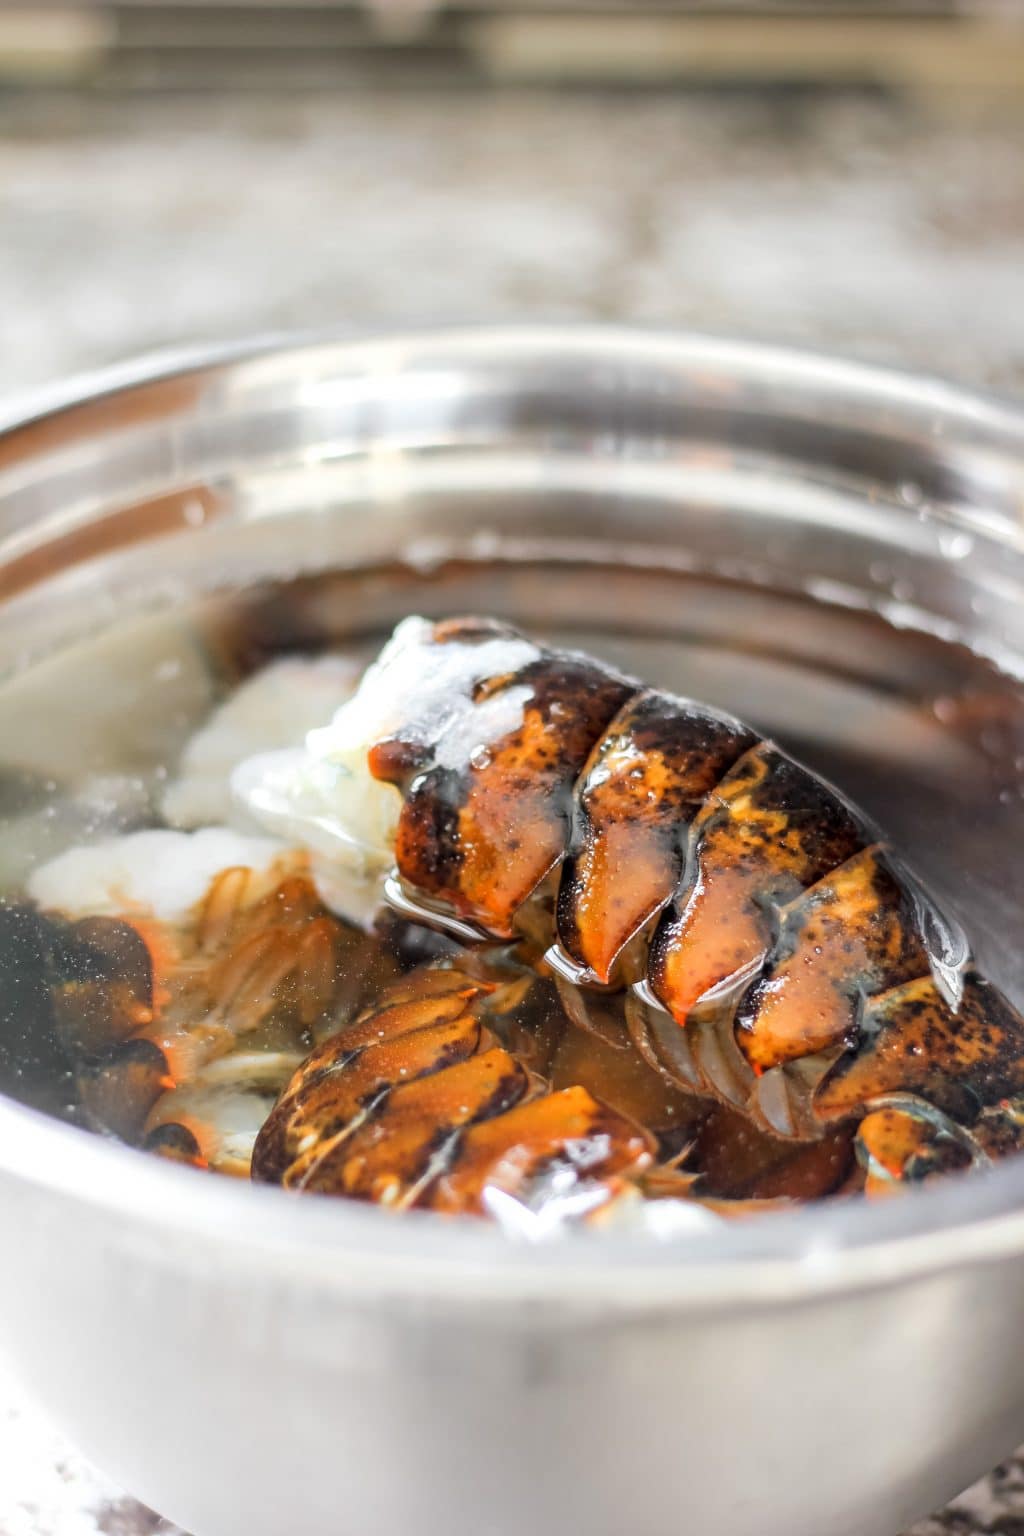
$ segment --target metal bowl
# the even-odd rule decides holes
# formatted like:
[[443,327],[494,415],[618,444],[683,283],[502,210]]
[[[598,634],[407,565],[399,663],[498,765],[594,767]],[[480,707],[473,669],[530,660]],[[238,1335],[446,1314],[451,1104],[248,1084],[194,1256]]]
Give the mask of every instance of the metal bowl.
[[[0,1102],[0,1211],[7,1240],[0,1275],[0,1346],[59,1422],[112,1477],[198,1536],[276,1536],[290,1528],[454,1536],[585,1530],[599,1536],[664,1536],[685,1529],[751,1536],[769,1526],[794,1536],[887,1536],[954,1493],[1024,1438],[1024,1378],[1014,1348],[1024,1325],[1024,1162],[873,1207],[855,1203],[725,1226],[667,1241],[604,1232],[531,1247],[482,1226],[387,1214],[206,1179],[102,1142],[5,1099]],[[855,610],[859,604],[1013,666],[1024,653],[1024,416],[1016,409],[931,382],[794,354],[684,337],[555,330],[270,343],[128,369],[24,414],[0,435],[0,665],[8,671],[123,614],[227,583],[398,560],[416,571],[456,551],[466,568],[529,556],[549,572],[589,554],[722,572],[753,593],[767,586]],[[366,584],[365,608],[401,606],[402,592]]]

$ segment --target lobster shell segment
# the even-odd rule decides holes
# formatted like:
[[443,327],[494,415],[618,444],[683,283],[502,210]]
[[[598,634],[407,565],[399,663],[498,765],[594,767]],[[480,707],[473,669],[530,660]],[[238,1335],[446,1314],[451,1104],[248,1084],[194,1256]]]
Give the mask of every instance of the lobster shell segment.
[[[516,1193],[553,1167],[568,1179],[600,1184],[643,1171],[652,1163],[656,1145],[649,1134],[578,1087],[546,1094],[512,1053],[496,1042],[480,1016],[491,988],[451,971],[427,971],[401,984],[310,1056],[297,1072],[258,1136],[252,1162],[253,1178],[293,1188],[360,1199],[398,1208],[420,1205],[479,1214],[485,1210],[484,1192],[489,1186]],[[423,994],[415,1003],[410,995],[421,985]]]
[[441,1175],[425,1203],[437,1211],[485,1214],[489,1189],[517,1198],[543,1175],[556,1171],[600,1181],[638,1175],[652,1162],[651,1140],[643,1131],[594,1098],[585,1087],[575,1085],[529,1101],[492,1120],[474,1126],[467,1131],[453,1166]]
[[649,973],[653,992],[679,1024],[685,1026],[703,998],[747,983],[763,964],[776,938],[776,911],[853,854],[865,843],[864,830],[854,814],[829,786],[767,742],[750,750],[709,792],[694,825],[688,879],[656,931],[650,948]]
[[894,878],[880,849],[870,848],[839,866],[781,913],[779,937],[769,970],[750,988],[738,1015],[738,1042],[756,1072],[857,1041],[860,998],[929,973],[929,959],[916,924],[917,907],[905,888]]
[[866,1194],[876,1196],[891,1193],[905,1182],[921,1182],[935,1175],[987,1164],[989,1160],[970,1133],[930,1105],[911,1096],[901,1096],[890,1101],[882,1101],[858,1125],[855,1148],[858,1161],[864,1169]]
[[814,1103],[819,1118],[830,1120],[847,1116],[878,1095],[899,1092],[917,1094],[947,1113],[970,1122],[982,1106],[994,1105],[1024,1092],[1024,1021],[997,990],[972,972],[965,977],[958,1008],[952,1008],[931,976],[919,976],[864,1002],[857,1045],[838,1059],[815,1092]]
[[520,1099],[528,1086],[525,1072],[508,1052],[496,1046],[448,1068],[393,1087],[382,1106],[346,1137],[337,1138],[331,1151],[314,1157],[302,1182],[304,1189],[327,1194],[339,1194],[393,1206],[410,1204],[435,1167],[442,1166],[462,1126],[503,1113]]
[[593,750],[577,787],[574,834],[560,882],[557,912],[558,939],[570,957],[600,983],[609,983],[615,960],[632,939],[673,897],[681,878],[690,823],[725,772],[754,741],[752,733],[734,719],[662,693],[644,692],[631,699],[615,716]]
[[[428,761],[409,779],[410,768],[417,765],[416,743],[395,737],[370,752],[374,777],[406,786],[396,841],[396,860],[403,879],[434,903],[441,903],[495,937],[512,937],[516,912],[564,853],[570,824],[573,787],[593,746],[636,685],[585,657],[540,652],[513,671],[476,682],[470,715],[458,713],[432,744]],[[439,627],[440,643],[464,645],[505,630],[476,623]]]

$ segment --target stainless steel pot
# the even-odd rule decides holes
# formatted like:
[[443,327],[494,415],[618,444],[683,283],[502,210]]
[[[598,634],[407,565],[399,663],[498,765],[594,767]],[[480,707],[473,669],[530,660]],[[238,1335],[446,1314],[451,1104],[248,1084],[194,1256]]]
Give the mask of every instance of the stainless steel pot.
[[[107,1472],[197,1536],[273,1536],[297,1528],[381,1536],[674,1533],[888,1536],[962,1487],[1024,1438],[1024,1374],[1016,1352],[1024,1321],[1024,1163],[872,1208],[812,1210],[661,1241],[605,1233],[531,1248],[488,1229],[364,1210],[206,1179],[103,1143],[8,1101],[0,1101],[0,1208],[6,1240],[0,1275],[0,1346],[59,1422]],[[122,371],[12,423],[0,438],[0,664],[10,669],[133,606],[170,602],[215,583],[397,558],[424,570],[453,547],[469,562],[531,554],[550,570],[582,550],[721,572],[805,594],[855,609],[860,602],[1013,663],[1024,654],[1024,418],[1018,410],[922,380],[727,343],[611,332],[521,331],[259,346]],[[360,602],[400,606],[401,592],[368,588]]]

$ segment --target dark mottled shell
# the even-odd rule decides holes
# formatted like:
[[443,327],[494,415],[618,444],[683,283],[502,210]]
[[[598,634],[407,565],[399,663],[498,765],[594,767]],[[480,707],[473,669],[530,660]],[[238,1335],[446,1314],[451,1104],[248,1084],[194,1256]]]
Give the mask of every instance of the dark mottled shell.
[[745,982],[762,966],[776,938],[780,908],[861,848],[865,836],[855,816],[826,784],[769,743],[762,743],[751,751],[712,789],[694,824],[688,877],[654,936],[649,961],[652,990],[679,1024],[685,1024],[703,998],[734,981]]
[[[543,654],[520,670],[492,681],[476,701],[492,703],[502,694],[523,697],[516,727],[460,756],[443,732],[433,747],[434,760],[408,783],[397,838],[397,860],[404,879],[432,901],[444,903],[494,936],[511,936],[513,917],[549,870],[562,859],[569,833],[573,788],[593,745],[634,687],[630,682],[584,658]],[[378,750],[372,761],[378,778],[403,778],[410,757],[391,746],[384,760]]]
[[79,1075],[79,1096],[87,1121],[96,1128],[133,1143],[140,1139],[149,1113],[168,1085],[166,1057],[156,1045],[145,1039],[131,1039],[117,1049],[116,1054],[89,1064]]
[[819,1116],[831,1119],[850,1114],[869,1097],[897,1091],[915,1093],[956,1117],[971,1121],[981,1107],[1024,1093],[1024,1058],[1020,1017],[998,991],[973,973],[964,978],[962,998],[954,1011],[930,975],[919,976],[865,1002],[858,1032],[867,1049],[848,1051],[837,1061],[814,1094]]
[[858,1038],[860,999],[928,973],[928,957],[916,923],[916,906],[906,889],[894,878],[881,849],[873,846],[838,866],[782,911],[770,970],[750,987],[738,1013],[738,1042],[756,1071],[833,1048],[854,1046]]
[[[639,986],[629,1030],[648,1062],[688,1089],[732,1103],[778,1136],[817,1137],[829,1120],[857,1115],[881,1093],[917,1093],[966,1117],[1023,1086],[1024,1022],[1004,997],[973,974],[969,954],[867,823],[833,787],[736,721],[694,702],[642,688],[585,656],[536,647],[536,657],[515,673],[478,681],[472,698],[482,706],[513,687],[523,691],[517,724],[496,738],[459,721],[464,757],[455,766],[442,737],[416,758],[416,774],[403,777],[385,762],[411,761],[393,741],[370,750],[371,770],[403,787],[404,805],[396,847],[397,872],[408,896],[465,918],[493,938],[508,938],[519,928],[551,935],[550,962],[575,985]],[[475,619],[438,625],[423,643],[426,676],[432,647],[510,630]],[[532,894],[557,882],[554,915]]]
[[256,1180],[404,1208],[418,1204],[479,1214],[486,1187],[517,1193],[557,1163],[567,1175],[598,1183],[615,1175],[640,1172],[652,1162],[656,1144],[648,1133],[579,1087],[543,1094],[518,1059],[495,1040],[478,1015],[491,987],[453,971],[427,970],[395,988],[325,1044],[300,1067],[257,1138],[251,1173]]
[[607,984],[616,958],[639,930],[666,905],[680,886],[690,824],[724,773],[754,741],[753,735],[735,720],[661,693],[647,692],[630,699],[596,743],[576,790],[576,821],[560,884],[557,915],[559,941],[568,954],[599,981]]

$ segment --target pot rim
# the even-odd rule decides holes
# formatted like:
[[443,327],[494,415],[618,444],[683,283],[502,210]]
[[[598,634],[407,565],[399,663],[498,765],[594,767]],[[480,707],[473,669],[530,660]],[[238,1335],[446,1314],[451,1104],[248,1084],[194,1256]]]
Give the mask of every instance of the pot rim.
[[[195,1249],[232,1247],[238,1259],[281,1268],[304,1283],[385,1290],[454,1300],[481,1297],[542,1300],[556,1305],[592,1301],[620,1307],[786,1305],[805,1298],[900,1282],[927,1272],[992,1261],[1024,1251],[1024,1158],[875,1204],[853,1200],[704,1227],[663,1240],[616,1230],[570,1234],[546,1243],[517,1242],[490,1225],[411,1212],[398,1221],[383,1211],[325,1199],[296,1200],[283,1191],[197,1178],[194,1171],[161,1163],[0,1096],[0,1173],[76,1203],[133,1220],[141,1235],[159,1233],[168,1260],[182,1253],[167,1237],[190,1238]],[[620,327],[532,326],[409,331],[378,337],[343,328],[264,334],[245,341],[170,348],[31,392],[0,412],[0,443],[52,417],[94,406],[106,397],[193,373],[202,376],[269,357],[335,347],[357,364],[361,351],[421,347],[432,355],[467,356],[477,351],[655,361],[725,370],[732,378],[770,385],[773,381],[887,410],[887,419],[918,427],[925,413],[938,413],[961,442],[994,441],[1024,464],[1024,410],[1012,402],[925,375],[783,347],[695,334]]]

